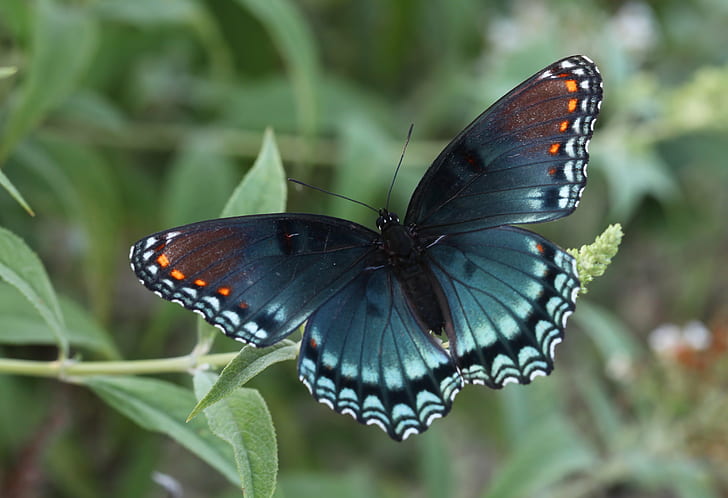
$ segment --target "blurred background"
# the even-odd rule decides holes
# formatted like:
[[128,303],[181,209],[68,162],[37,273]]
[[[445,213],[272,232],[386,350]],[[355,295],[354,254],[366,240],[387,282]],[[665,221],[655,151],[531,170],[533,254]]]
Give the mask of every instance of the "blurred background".
[[[414,186],[441,148],[473,118],[516,84],[561,57],[580,52],[596,61],[604,78],[605,99],[590,150],[589,182],[578,210],[569,218],[534,228],[568,249],[589,243],[610,223],[622,223],[626,237],[611,267],[580,299],[558,352],[555,373],[526,387],[510,385],[499,392],[472,386],[460,393],[451,413],[424,434],[397,445],[377,428],[363,427],[315,402],[297,379],[294,361],[272,366],[251,382],[267,401],[278,434],[279,496],[420,497],[540,496],[653,497],[716,497],[728,495],[728,300],[728,167],[726,163],[728,116],[728,3],[722,0],[664,1],[506,1],[182,0],[0,1],[0,168],[36,213],[32,218],[6,190],[0,191],[0,225],[20,236],[38,253],[66,307],[108,338],[103,344],[76,344],[73,351],[85,360],[161,358],[189,353],[196,341],[194,314],[156,298],[139,284],[127,265],[128,246],[144,235],[179,224],[215,217],[257,155],[265,127],[273,127],[288,175],[377,206],[383,204],[410,123],[416,124],[391,205],[402,214]],[[158,483],[160,474],[176,481],[188,497],[239,496],[239,491],[212,468],[167,437],[140,428],[84,388],[54,380],[0,375],[0,491],[63,497],[172,496]],[[0,306],[0,357],[54,361],[56,348],[11,332],[26,322],[18,321],[15,291],[2,284]],[[287,210],[335,215],[373,226],[371,212],[354,204],[290,185]],[[235,351],[240,345],[220,336],[214,351]],[[189,389],[188,374],[157,376]]]

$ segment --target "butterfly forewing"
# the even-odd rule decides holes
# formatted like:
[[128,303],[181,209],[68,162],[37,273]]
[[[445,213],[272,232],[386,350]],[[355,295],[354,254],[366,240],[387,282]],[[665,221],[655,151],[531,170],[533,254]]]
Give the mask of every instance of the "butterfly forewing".
[[433,163],[415,190],[404,223],[417,226],[420,234],[441,234],[513,224],[549,221],[568,215],[577,205],[586,182],[587,147],[600,106],[602,95],[601,77],[593,62],[582,56],[573,56],[557,62],[539,72],[507,94],[477,118],[447,146]]
[[373,241],[378,234],[357,224],[334,218],[310,215],[283,214],[251,216],[214,220],[197,223],[154,234],[137,242],[131,249],[131,267],[144,285],[165,299],[176,302],[197,313],[235,339],[258,346],[274,344],[290,333],[312,312],[367,266],[380,263]]

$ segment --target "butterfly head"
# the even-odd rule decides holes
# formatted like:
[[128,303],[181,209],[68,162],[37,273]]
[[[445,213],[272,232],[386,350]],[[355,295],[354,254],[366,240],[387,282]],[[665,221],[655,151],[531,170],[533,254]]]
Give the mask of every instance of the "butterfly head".
[[398,225],[400,222],[398,215],[385,209],[379,209],[379,216],[376,222],[377,228],[381,231],[390,226],[394,225]]

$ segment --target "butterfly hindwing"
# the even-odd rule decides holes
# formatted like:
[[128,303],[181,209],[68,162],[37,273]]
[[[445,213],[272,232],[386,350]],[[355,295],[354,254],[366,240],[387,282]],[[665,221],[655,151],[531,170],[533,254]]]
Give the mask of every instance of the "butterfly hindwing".
[[557,246],[535,233],[514,227],[499,227],[491,229],[446,236],[428,252],[428,258],[447,298],[455,332],[450,342],[450,350],[466,383],[477,383],[499,388],[509,382],[528,383],[536,376],[549,374],[553,366],[554,347],[562,340],[566,320],[573,311],[579,283],[573,258]]
[[418,225],[420,234],[442,234],[505,225],[548,221],[568,215],[577,205],[586,182],[587,148],[602,99],[601,77],[594,63],[584,56],[572,56],[552,64],[515,88],[478,117],[467,127],[440,153],[416,188],[407,211],[404,223]]
[[363,272],[310,317],[305,328],[299,360],[299,376],[315,398],[341,413],[349,414],[362,423],[378,425],[397,441],[412,435],[426,430],[433,420],[448,413],[455,395],[462,386],[462,380],[452,359],[432,336],[420,328],[398,283],[388,269]]
[[376,253],[372,244],[378,234],[352,222],[323,216],[291,214],[249,216],[205,221],[154,234],[139,241],[132,247],[130,256],[132,268],[144,285],[165,299],[176,302],[197,313],[235,339],[258,346],[274,344],[290,333],[312,312],[367,266]]

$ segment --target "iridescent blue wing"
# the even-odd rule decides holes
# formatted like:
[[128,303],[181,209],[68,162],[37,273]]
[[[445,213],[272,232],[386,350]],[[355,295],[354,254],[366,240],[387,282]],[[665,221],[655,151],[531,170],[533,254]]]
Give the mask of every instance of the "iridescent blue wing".
[[413,194],[405,219],[405,225],[415,225],[420,235],[451,233],[510,224],[543,222],[569,215],[577,205],[586,182],[587,147],[602,100],[602,81],[595,64],[584,56],[572,56],[550,65],[521,84],[498,101],[466,127],[438,156],[426,173]]
[[447,331],[450,338],[450,350],[466,383],[477,383],[498,389],[509,382],[528,383],[536,376],[549,374],[553,366],[554,347],[562,340],[566,319],[573,312],[579,285],[574,259],[559,247],[538,235],[526,230],[509,226],[445,236],[427,251],[427,259],[447,298],[454,331]]
[[421,329],[413,315],[399,284],[387,267],[363,272],[311,316],[306,325],[299,358],[299,376],[315,398],[338,412],[348,414],[361,423],[378,425],[397,441],[427,429],[433,420],[448,414],[454,397],[463,383],[452,359],[432,335]]
[[163,231],[140,240],[132,246],[130,256],[132,268],[144,285],[164,299],[175,302],[197,313],[235,339],[258,346],[267,346],[277,342],[290,333],[314,311],[374,261],[380,252],[373,243],[378,234],[355,223],[331,217],[300,214],[275,214],[211,220]]

